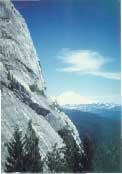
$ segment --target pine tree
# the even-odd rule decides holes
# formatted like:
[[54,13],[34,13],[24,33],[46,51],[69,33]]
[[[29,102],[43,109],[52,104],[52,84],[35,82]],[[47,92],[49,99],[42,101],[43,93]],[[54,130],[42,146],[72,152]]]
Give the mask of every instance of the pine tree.
[[22,134],[18,127],[19,126],[16,126],[14,131],[13,138],[6,144],[8,152],[8,156],[5,162],[5,172],[22,172],[23,170],[23,147],[22,138]]
[[42,162],[39,150],[39,140],[32,126],[32,121],[30,120],[28,124],[27,133],[25,134],[24,141],[24,163],[25,169],[24,167],[25,172],[42,172],[43,170],[43,162]]
[[58,173],[65,172],[66,170],[66,162],[64,157],[64,153],[65,147],[61,148],[59,148],[58,149],[57,144],[55,144],[52,149],[53,150],[48,152],[45,160],[49,170],[51,173]]
[[84,171],[87,172],[91,172],[92,170],[92,162],[94,154],[94,144],[92,139],[89,134],[86,134],[83,139],[83,143],[84,151],[86,156],[84,156],[83,164],[84,168]]
[[71,173],[82,172],[83,167],[82,166],[82,153],[80,148],[76,143],[76,142],[73,137],[70,130],[64,129],[63,129],[58,132],[60,136],[61,136],[64,141],[65,145],[66,143],[65,157],[67,164],[67,171]]

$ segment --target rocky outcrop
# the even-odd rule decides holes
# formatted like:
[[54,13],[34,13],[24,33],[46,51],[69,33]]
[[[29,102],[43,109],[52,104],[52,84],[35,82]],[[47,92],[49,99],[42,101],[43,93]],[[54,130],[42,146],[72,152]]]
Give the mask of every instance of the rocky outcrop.
[[10,1],[0,1],[0,60],[1,58],[0,67],[1,78],[2,104],[2,114],[1,119],[2,137],[2,166],[4,169],[4,161],[6,157],[7,153],[4,143],[8,141],[11,137],[15,126],[17,123],[23,131],[24,133],[26,129],[28,121],[32,119],[33,126],[39,138],[40,144],[40,150],[43,157],[46,155],[47,151],[51,149],[54,144],[57,143],[59,148],[60,147],[64,146],[62,138],[59,136],[58,131],[64,128],[71,130],[72,135],[78,144],[81,143],[78,132],[76,128],[69,118],[62,112],[58,111],[58,109],[52,106],[52,101],[50,101],[46,95],[46,89],[41,67],[40,66],[40,59],[37,54],[32,41],[26,24],[23,18]]

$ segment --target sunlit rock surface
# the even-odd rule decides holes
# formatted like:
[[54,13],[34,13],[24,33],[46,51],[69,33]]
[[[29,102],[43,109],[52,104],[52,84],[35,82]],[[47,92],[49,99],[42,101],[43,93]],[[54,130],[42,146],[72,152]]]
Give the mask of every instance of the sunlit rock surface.
[[41,153],[44,157],[54,144],[57,143],[59,147],[64,146],[63,141],[57,132],[61,129],[66,128],[71,130],[73,136],[77,143],[77,145],[81,143],[78,132],[76,128],[69,118],[63,113],[59,111],[53,105],[52,101],[50,101],[46,95],[46,89],[41,67],[40,59],[37,54],[35,49],[26,24],[25,21],[10,1],[6,1],[2,2],[0,0],[0,59],[1,59],[0,63],[1,81],[2,101],[1,105],[2,111],[1,123],[2,131],[2,151],[2,171],[4,168],[4,161],[7,155],[7,152],[4,144],[11,138],[15,125],[18,124],[24,134],[26,130],[28,121],[32,118],[33,126],[39,138],[40,142],[40,149]]

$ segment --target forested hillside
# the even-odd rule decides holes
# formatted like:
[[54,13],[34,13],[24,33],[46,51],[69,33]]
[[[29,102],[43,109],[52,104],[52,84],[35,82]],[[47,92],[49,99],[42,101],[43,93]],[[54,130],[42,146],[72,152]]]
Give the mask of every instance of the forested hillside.
[[112,112],[107,116],[106,114],[105,117],[95,114],[88,112],[83,112],[78,110],[72,109],[64,109],[65,113],[67,113],[78,129],[81,138],[83,138],[87,133],[90,136],[94,144],[94,156],[92,162],[92,168],[93,172],[120,172],[120,112],[118,111]]

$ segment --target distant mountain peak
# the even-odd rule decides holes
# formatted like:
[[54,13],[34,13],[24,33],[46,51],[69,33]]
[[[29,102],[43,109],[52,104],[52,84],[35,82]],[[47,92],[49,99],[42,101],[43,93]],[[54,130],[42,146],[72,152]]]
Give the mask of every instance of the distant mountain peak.
[[121,105],[112,103],[94,103],[90,104],[86,104],[74,105],[64,105],[63,108],[80,110],[81,111],[89,112],[98,113],[102,110],[107,110],[116,111],[120,111],[121,109]]

